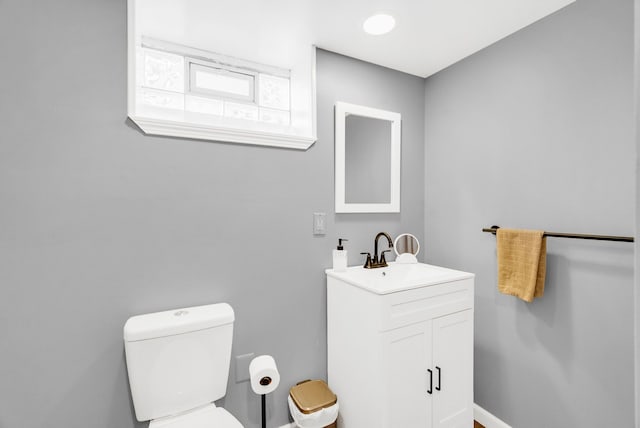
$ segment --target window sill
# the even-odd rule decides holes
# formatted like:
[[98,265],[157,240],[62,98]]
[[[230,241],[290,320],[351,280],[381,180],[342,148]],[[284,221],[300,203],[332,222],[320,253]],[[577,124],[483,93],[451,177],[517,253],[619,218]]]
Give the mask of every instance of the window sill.
[[220,141],[254,145],[306,150],[316,141],[315,137],[299,136],[295,135],[271,133],[189,123],[129,115],[130,119],[146,134],[215,141]]

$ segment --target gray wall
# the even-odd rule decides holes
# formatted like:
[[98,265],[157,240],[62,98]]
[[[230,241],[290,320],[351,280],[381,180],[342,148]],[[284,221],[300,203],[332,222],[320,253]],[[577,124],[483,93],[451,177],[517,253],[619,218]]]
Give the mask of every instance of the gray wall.
[[530,305],[496,291],[495,237],[480,230],[493,224],[565,232],[630,235],[634,234],[635,157],[633,99],[633,0],[582,0],[426,80],[426,219],[425,232],[427,261],[476,272],[475,402],[516,428],[559,427],[633,427],[633,244],[549,238],[546,296]]
[[635,238],[636,236],[635,251],[636,256],[635,263],[635,366],[635,392],[636,428],[640,428],[640,275],[637,273],[640,268],[640,251],[638,251],[638,247],[640,240],[640,132],[640,0],[634,0],[635,57],[635,68],[634,72],[635,90],[635,101],[636,125],[635,129],[636,147],[636,227]]
[[[0,428],[64,427],[121,428],[137,426],[132,413],[123,350],[122,325],[133,314],[225,301],[236,310],[233,354],[274,354],[282,375],[281,387],[269,399],[269,427],[289,422],[285,398],[290,385],[305,378],[326,378],[325,275],[338,236],[350,239],[347,245],[352,265],[361,261],[357,252],[372,249],[374,234],[382,229],[394,235],[407,230],[423,237],[424,80],[324,52],[318,53],[318,142],[306,152],[145,136],[126,120],[126,1],[103,0],[62,0],[57,2],[2,0],[0,4],[0,50],[3,59],[0,74],[0,411]],[[333,103],[338,99],[401,112],[404,118],[402,215],[334,215],[333,210]],[[248,382],[236,384],[233,364],[225,405],[247,427],[259,427],[259,398],[251,393]],[[312,236],[312,212],[327,211],[327,236]]]

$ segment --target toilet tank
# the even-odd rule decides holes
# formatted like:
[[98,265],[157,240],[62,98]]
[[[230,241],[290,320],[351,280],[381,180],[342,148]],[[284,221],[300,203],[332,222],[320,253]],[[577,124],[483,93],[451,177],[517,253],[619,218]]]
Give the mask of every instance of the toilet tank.
[[223,397],[226,393],[230,363],[234,316],[232,307],[225,303],[187,308],[136,316],[129,319],[124,326],[124,336],[126,359],[130,386],[137,419],[141,421],[154,419],[175,414],[210,403]]

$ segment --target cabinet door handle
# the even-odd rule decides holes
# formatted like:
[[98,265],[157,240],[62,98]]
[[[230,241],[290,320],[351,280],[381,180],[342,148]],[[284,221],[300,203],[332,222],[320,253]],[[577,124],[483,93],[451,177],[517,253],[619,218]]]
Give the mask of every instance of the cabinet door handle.
[[430,369],[428,369],[429,375],[429,388],[427,391],[428,394],[432,394],[433,392],[433,371]]
[[436,369],[438,373],[438,385],[434,388],[438,391],[442,390],[441,389],[441,368],[437,366],[436,365]]

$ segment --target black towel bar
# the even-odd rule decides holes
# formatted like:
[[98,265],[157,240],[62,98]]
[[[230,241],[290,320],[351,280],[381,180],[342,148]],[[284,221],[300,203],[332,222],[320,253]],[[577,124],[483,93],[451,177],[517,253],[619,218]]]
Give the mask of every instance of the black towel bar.
[[[549,232],[545,231],[544,234],[545,237],[549,237],[572,238],[577,239],[598,240],[605,241],[628,242],[634,242],[634,237],[618,236],[599,235],[581,234],[575,234],[563,233]],[[495,235],[497,230],[500,226],[493,226],[490,228],[483,228],[482,231],[484,232],[491,233]]]

